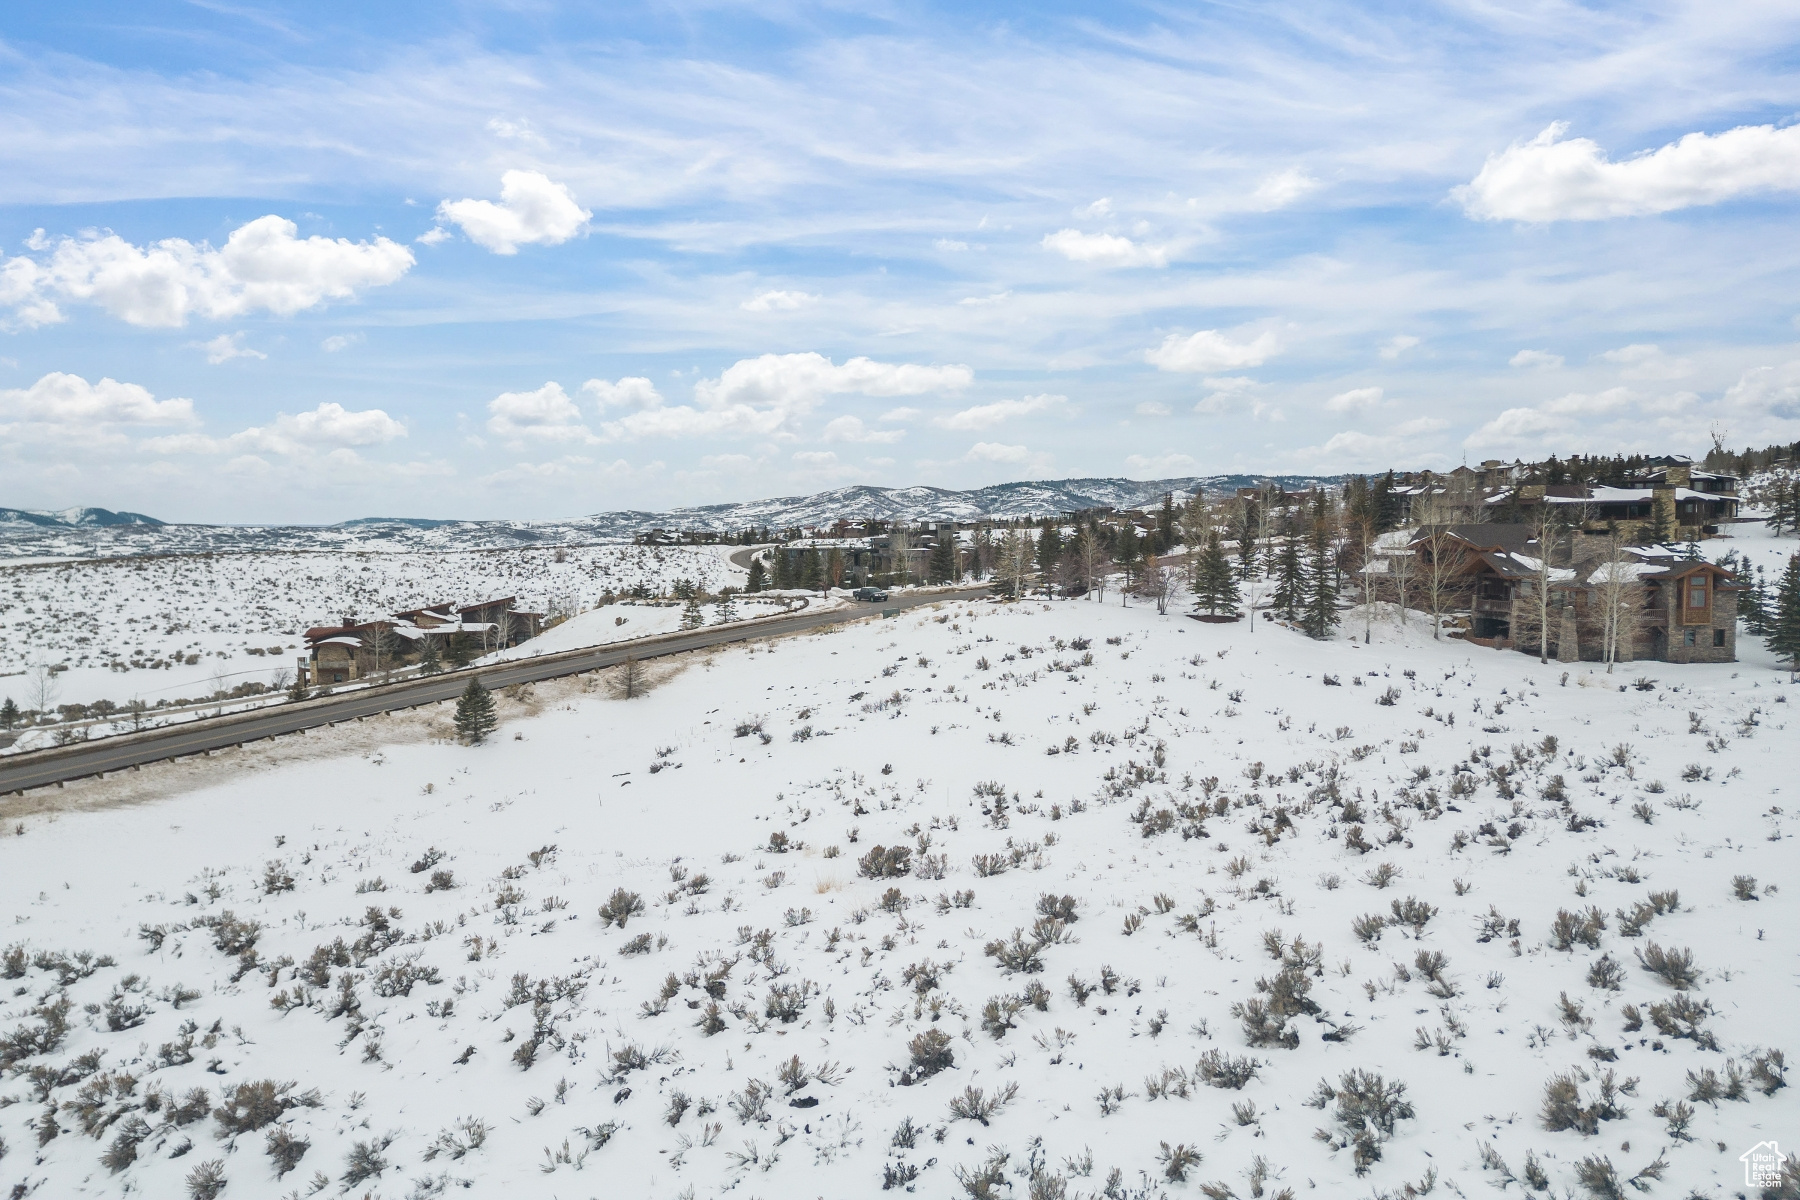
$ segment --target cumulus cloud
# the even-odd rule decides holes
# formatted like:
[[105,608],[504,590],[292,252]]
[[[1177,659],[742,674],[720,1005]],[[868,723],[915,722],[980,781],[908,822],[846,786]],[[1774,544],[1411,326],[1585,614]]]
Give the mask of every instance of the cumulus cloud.
[[915,420],[923,415],[920,409],[904,406],[900,406],[882,413],[878,419],[883,422],[897,422]]
[[589,441],[594,437],[582,420],[578,407],[558,382],[548,382],[534,391],[503,393],[490,402],[487,429],[497,436],[516,439],[529,438],[563,441]]
[[1153,401],[1145,401],[1137,404],[1134,409],[1135,415],[1158,418],[1171,415],[1172,410],[1168,405]]
[[1216,330],[1202,330],[1187,336],[1169,334],[1160,346],[1145,352],[1146,360],[1165,371],[1195,373],[1209,373],[1260,366],[1279,351],[1278,340],[1273,331],[1265,331],[1249,342],[1238,342]]
[[858,417],[845,415],[834,419],[825,426],[823,434],[825,442],[842,442],[866,444],[894,444],[906,436],[906,430],[873,430],[866,428]]
[[1601,353],[1600,358],[1621,367],[1621,377],[1632,380],[1651,380],[1679,378],[1692,372],[1692,364],[1689,360],[1670,356],[1654,344],[1634,344]]
[[1167,265],[1168,247],[1137,243],[1123,236],[1108,234],[1087,234],[1074,229],[1063,229],[1042,238],[1042,247],[1061,254],[1071,261],[1113,267],[1131,267],[1142,266],[1163,267]]
[[579,206],[569,188],[536,171],[509,170],[502,175],[501,203],[476,198],[441,202],[437,211],[439,220],[458,225],[471,240],[497,254],[514,255],[522,244],[558,245],[582,233],[593,213]]
[[1800,190],[1800,126],[1743,126],[1716,135],[1694,132],[1659,149],[1617,162],[1609,160],[1601,146],[1586,138],[1565,139],[1568,123],[1557,121],[1531,140],[1490,156],[1474,180],[1452,192],[1471,219],[1524,221],[1593,220],[1660,213],[1721,202],[1759,192]]
[[1065,409],[1068,403],[1066,396],[1051,394],[1041,394],[1013,400],[1004,400],[965,409],[945,417],[936,418],[933,423],[941,428],[963,431],[978,431],[992,428],[1012,418]]
[[643,377],[623,377],[615,383],[600,379],[591,379],[582,384],[582,391],[592,396],[602,409],[618,407],[647,408],[658,408],[664,403],[663,398],[650,380]]
[[295,414],[279,413],[269,425],[251,427],[221,439],[194,432],[147,439],[142,445],[149,452],[161,454],[236,454],[233,465],[253,467],[267,462],[255,456],[258,451],[283,456],[313,455],[321,451],[338,463],[362,464],[353,447],[382,444],[408,435],[404,425],[381,409],[352,411],[334,402],[324,402],[311,411]]
[[1504,411],[1469,435],[1463,445],[1468,448],[1519,449],[1536,449],[1551,435],[1559,434],[1569,428],[1569,421],[1529,407],[1515,407]]
[[267,359],[267,354],[242,345],[243,332],[223,334],[199,345],[206,352],[208,364],[219,365],[236,358]]
[[45,375],[26,388],[0,389],[0,429],[15,437],[35,433],[53,436],[79,436],[97,433],[113,426],[149,426],[192,425],[196,420],[191,399],[157,400],[144,386],[103,378],[94,384],[77,375],[55,372]]
[[406,436],[405,426],[381,409],[351,411],[334,402],[324,402],[312,411],[293,415],[279,414],[272,427],[276,435],[309,445],[360,446],[379,444]]
[[805,466],[817,468],[826,468],[835,466],[837,462],[837,456],[834,452],[826,451],[802,451],[792,454],[793,461]]
[[1021,445],[1011,445],[987,442],[980,442],[972,446],[965,456],[968,460],[994,463],[1015,464],[1030,461],[1033,456],[1028,447]]
[[1379,352],[1381,358],[1385,360],[1397,360],[1408,350],[1421,344],[1421,339],[1416,336],[1402,334],[1395,336],[1384,343]]
[[365,339],[363,333],[332,335],[322,340],[320,346],[327,353],[337,353],[351,346],[362,343]]
[[1735,412],[1787,422],[1800,421],[1800,361],[1791,361],[1781,365],[1756,368],[1746,372],[1723,395],[1724,406]]
[[1509,361],[1510,366],[1521,369],[1557,369],[1564,365],[1564,357],[1547,351],[1531,349],[1521,349]]
[[1326,401],[1326,410],[1339,413],[1361,413],[1381,403],[1384,393],[1381,387],[1364,387],[1346,391],[1335,395]]
[[732,434],[743,436],[793,436],[800,421],[832,396],[894,397],[960,391],[974,380],[970,367],[885,363],[858,356],[838,365],[818,353],[806,352],[738,360],[716,379],[701,380],[694,388],[694,404],[645,407],[605,423],[601,431],[611,440],[645,437],[672,437]]
[[741,303],[740,308],[753,312],[790,311],[816,303],[821,297],[802,291],[766,290]]
[[1191,474],[1199,469],[1199,463],[1189,455],[1178,453],[1169,453],[1155,456],[1133,455],[1126,457],[1125,464],[1128,472],[1131,476],[1156,478]]
[[358,289],[392,284],[415,264],[412,252],[383,236],[366,243],[316,236],[300,239],[294,222],[269,214],[233,230],[222,248],[175,238],[138,247],[113,234],[91,234],[52,242],[36,235],[29,244],[34,251],[51,251],[42,259],[20,256],[0,263],[0,304],[12,309],[11,324],[34,327],[64,320],[58,301],[91,302],[131,324],[150,327],[183,326],[192,315],[225,320],[262,309],[284,317],[332,299],[352,298]]
[[1319,181],[1313,178],[1300,168],[1289,168],[1265,178],[1259,185],[1252,197],[1253,204],[1264,212],[1284,207],[1320,187]]

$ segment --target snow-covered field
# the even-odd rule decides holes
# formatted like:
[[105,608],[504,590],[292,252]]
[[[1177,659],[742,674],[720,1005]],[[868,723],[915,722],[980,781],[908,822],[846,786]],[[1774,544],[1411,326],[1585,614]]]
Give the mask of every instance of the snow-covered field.
[[193,1172],[217,1171],[231,1196],[539,1197],[871,1196],[889,1185],[930,1196],[1483,1195],[1511,1179],[1580,1197],[1579,1175],[1668,1197],[1745,1193],[1739,1156],[1765,1138],[1791,1139],[1800,1107],[1767,1051],[1793,1047],[1800,880],[1793,867],[1794,687],[1762,660],[1724,666],[1560,666],[1377,625],[1374,644],[1311,642],[1269,623],[1212,626],[1117,605],[975,602],[715,653],[629,702],[603,681],[566,681],[505,703],[495,739],[473,749],[449,741],[447,708],[71,787],[0,843],[0,899],[20,954],[5,960],[0,1179],[36,1196],[182,1195]]
[[300,636],[307,628],[353,614],[367,617],[445,600],[463,603],[516,594],[526,606],[591,607],[605,591],[626,592],[641,583],[659,595],[685,576],[709,590],[744,582],[745,572],[728,563],[729,547],[680,548],[604,545],[563,548],[564,563],[548,548],[378,553],[284,552],[99,559],[0,568],[0,696],[10,695],[23,707],[33,707],[28,671],[34,664],[68,665],[57,677],[56,703],[173,699],[210,695],[217,675],[227,689],[247,680],[268,684],[304,651]]

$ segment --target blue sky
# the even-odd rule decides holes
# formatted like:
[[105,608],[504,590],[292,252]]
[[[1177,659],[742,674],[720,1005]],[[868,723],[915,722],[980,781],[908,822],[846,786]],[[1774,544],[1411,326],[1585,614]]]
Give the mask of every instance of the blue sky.
[[547,517],[807,492],[845,483],[975,485],[1014,477],[1379,469],[1569,451],[1704,450],[1715,427],[1734,445],[1800,438],[1799,11],[1791,4],[1540,4],[1375,5],[333,4],[136,3],[9,7],[0,33],[0,505],[127,507],[178,520],[328,521],[363,515]]

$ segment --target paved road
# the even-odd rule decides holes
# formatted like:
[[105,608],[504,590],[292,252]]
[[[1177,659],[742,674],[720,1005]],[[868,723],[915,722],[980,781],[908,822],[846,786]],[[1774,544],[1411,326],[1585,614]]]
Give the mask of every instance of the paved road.
[[884,606],[868,605],[764,619],[753,625],[710,628],[636,645],[625,643],[482,667],[260,711],[242,716],[212,719],[61,748],[34,751],[0,760],[0,795],[163,760],[195,754],[382,713],[455,699],[474,675],[490,690],[585,672],[620,664],[628,658],[663,657],[735,642],[771,637],[878,615],[883,611],[990,594],[985,586],[896,597]]

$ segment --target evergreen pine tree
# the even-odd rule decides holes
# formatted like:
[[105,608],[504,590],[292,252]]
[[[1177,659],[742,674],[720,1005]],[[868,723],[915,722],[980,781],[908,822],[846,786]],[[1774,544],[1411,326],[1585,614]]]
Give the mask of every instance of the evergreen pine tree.
[[1305,577],[1299,549],[1299,538],[1290,535],[1284,541],[1276,558],[1275,568],[1276,580],[1272,600],[1272,608],[1279,617],[1290,622],[1297,620],[1306,596]]
[[1055,520],[1046,522],[1038,538],[1035,551],[1037,567],[1041,575],[1048,578],[1062,557],[1064,545],[1059,526]]
[[428,636],[422,639],[423,645],[419,665],[421,674],[432,675],[439,673],[443,670],[442,656],[439,650],[436,638]]
[[1337,604],[1337,568],[1333,550],[1330,502],[1323,490],[1314,494],[1304,610],[1302,617],[1302,626],[1308,636],[1318,639],[1327,638],[1338,623]]
[[689,595],[683,610],[680,626],[682,630],[690,630],[699,628],[706,623],[699,599],[697,595]]
[[477,679],[471,679],[458,700],[454,718],[454,725],[458,735],[471,744],[477,744],[496,729],[498,724],[495,701]]
[[803,551],[799,585],[806,590],[818,590],[823,587],[825,578],[823,557],[816,547]]
[[1782,579],[1778,585],[1774,608],[1769,625],[1767,643],[1778,659],[1788,661],[1791,677],[1800,673],[1800,555],[1791,556]]
[[448,647],[448,662],[457,669],[466,666],[470,660],[470,653],[469,640],[466,633],[460,630],[451,636]]
[[1239,574],[1246,581],[1250,580],[1256,572],[1258,547],[1257,534],[1259,521],[1256,500],[1247,499],[1242,502],[1239,514],[1240,518],[1236,532],[1238,542]]
[[1121,592],[1129,590],[1135,580],[1135,573],[1142,556],[1142,541],[1138,536],[1134,525],[1128,522],[1121,526],[1118,532],[1114,553],[1114,558],[1124,573],[1124,587]]
[[1208,530],[1197,574],[1196,601],[1212,615],[1223,613],[1236,616],[1239,597],[1238,586],[1229,560],[1225,552],[1219,532],[1216,527]]
[[1676,516],[1673,495],[1670,491],[1658,489],[1652,495],[1651,541],[1658,544],[1666,543],[1674,537],[1676,532]]
[[943,583],[954,582],[958,575],[955,540],[955,534],[951,531],[940,531],[936,545],[933,549],[927,567],[928,579],[935,583]]
[[304,681],[302,676],[297,673],[287,692],[287,696],[290,702],[297,702],[306,700],[309,696],[310,692]]
[[17,723],[20,717],[20,712],[17,705],[9,695],[0,706],[0,728],[10,731]]
[[730,591],[724,591],[718,598],[715,604],[714,624],[726,624],[739,619],[733,595]]
[[1172,494],[1165,491],[1156,526],[1156,544],[1154,552],[1158,554],[1166,554],[1176,543],[1176,522]]
[[753,557],[750,564],[747,587],[748,593],[759,593],[764,590],[766,583],[766,572],[760,557]]

